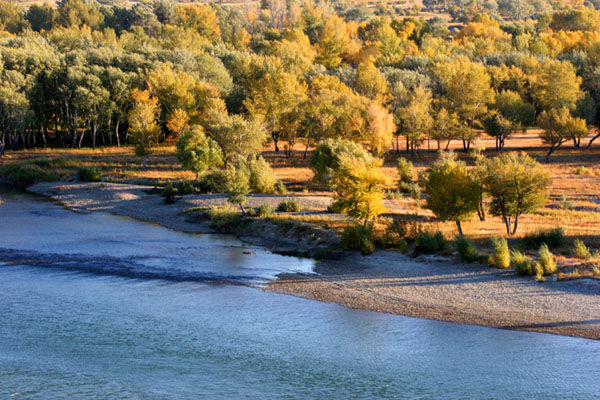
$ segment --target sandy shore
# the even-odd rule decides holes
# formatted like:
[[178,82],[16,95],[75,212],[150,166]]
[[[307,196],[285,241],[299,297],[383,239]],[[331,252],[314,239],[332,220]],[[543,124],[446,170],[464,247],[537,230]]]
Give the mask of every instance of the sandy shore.
[[[510,329],[545,332],[596,339],[600,339],[600,284],[597,280],[585,279],[558,282],[553,277],[540,284],[529,278],[518,277],[511,271],[505,271],[474,265],[454,264],[444,260],[416,260],[392,251],[379,251],[367,257],[352,253],[337,260],[319,261],[316,268],[317,275],[305,276],[296,275],[282,276],[279,280],[270,282],[264,289],[326,302],[334,302],[347,307],[406,315],[416,317]],[[162,197],[147,194],[144,187],[116,184],[41,183],[28,188],[33,192],[51,197],[73,209],[83,211],[104,211],[153,222],[170,228],[193,233],[204,233],[212,231],[208,224],[190,222],[181,212],[187,208],[224,203],[224,197],[217,195],[202,195],[186,196],[173,205],[165,206]],[[326,206],[328,199],[316,196],[301,199],[308,206]],[[281,201],[277,196],[260,196],[250,200],[250,204],[262,204],[266,201]],[[260,238],[242,238],[256,244]]]

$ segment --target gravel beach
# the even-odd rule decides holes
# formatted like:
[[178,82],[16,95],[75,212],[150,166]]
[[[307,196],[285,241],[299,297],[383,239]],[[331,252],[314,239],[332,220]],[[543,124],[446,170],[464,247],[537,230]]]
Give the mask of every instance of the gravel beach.
[[[493,269],[477,265],[456,264],[439,258],[414,259],[392,251],[379,251],[367,257],[354,252],[336,260],[324,260],[317,263],[315,275],[288,275],[264,285],[262,289],[327,302],[333,302],[350,308],[400,314],[415,317],[520,330],[545,332],[596,339],[600,339],[600,282],[593,279],[581,279],[569,281],[556,281],[553,276],[544,283],[537,283],[531,278],[517,277],[513,271]],[[162,197],[144,192],[149,188],[140,186],[104,183],[41,183],[28,188],[31,192],[51,197],[68,207],[80,211],[104,211],[153,222],[169,228],[192,233],[207,233],[212,231],[208,224],[191,222],[181,212],[187,208],[220,204],[226,201],[224,195],[199,195],[185,196],[173,205],[165,206]],[[304,207],[314,209],[326,208],[330,200],[327,196],[301,196],[297,199]],[[275,205],[288,196],[284,195],[251,196],[248,202],[250,206],[268,203]]]

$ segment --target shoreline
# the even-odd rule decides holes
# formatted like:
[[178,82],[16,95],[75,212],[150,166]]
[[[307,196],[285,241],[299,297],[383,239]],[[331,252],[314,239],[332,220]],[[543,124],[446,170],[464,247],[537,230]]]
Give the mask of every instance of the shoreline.
[[[393,251],[382,250],[365,257],[356,252],[333,252],[330,258],[316,261],[315,269],[316,275],[286,274],[261,286],[263,290],[325,302],[336,303],[349,308],[405,315],[413,317],[515,330],[544,332],[600,340],[600,281],[587,279],[557,282],[554,278],[540,284],[529,278],[519,277],[511,270],[502,270],[471,264],[457,264],[445,259],[433,257],[415,259]],[[172,205],[165,205],[162,197],[144,192],[151,187],[106,183],[38,183],[28,188],[30,192],[49,197],[75,211],[102,211],[155,223],[168,228],[189,233],[223,233],[212,228],[207,221],[190,220],[181,211],[201,204],[206,205],[223,203],[226,199],[221,195],[199,195],[187,196]],[[232,232],[244,242],[263,247],[282,254],[314,256],[322,249],[332,245],[333,237],[314,242],[314,233],[285,235],[259,223],[251,232]],[[321,229],[318,234],[327,235]]]

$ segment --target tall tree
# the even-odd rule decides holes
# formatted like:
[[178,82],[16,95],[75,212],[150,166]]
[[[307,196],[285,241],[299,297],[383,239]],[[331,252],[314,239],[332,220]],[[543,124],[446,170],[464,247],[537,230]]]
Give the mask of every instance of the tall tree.
[[144,170],[146,166],[146,161],[145,157],[148,155],[149,149],[158,139],[160,133],[160,129],[157,124],[157,117],[160,110],[157,97],[151,97],[148,90],[141,91],[137,89],[132,89],[131,96],[133,105],[128,115],[129,128],[131,132],[131,139],[135,146],[136,154],[142,157],[143,166]]

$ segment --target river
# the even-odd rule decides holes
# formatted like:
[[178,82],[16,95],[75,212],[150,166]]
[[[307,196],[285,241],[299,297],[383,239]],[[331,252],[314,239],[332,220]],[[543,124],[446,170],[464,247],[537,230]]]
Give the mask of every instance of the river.
[[1,193],[0,218],[0,399],[209,399],[232,398],[284,399],[349,398],[484,398],[511,399],[534,398],[591,399],[600,397],[600,341],[546,334],[510,331],[347,309],[340,306],[271,293],[247,285],[274,278],[279,272],[311,272],[313,261],[276,255],[223,235],[188,235],[136,220],[100,213],[84,214],[72,212],[44,199],[22,194]]

